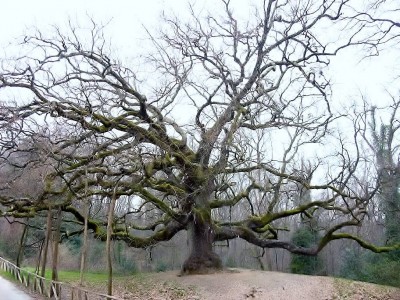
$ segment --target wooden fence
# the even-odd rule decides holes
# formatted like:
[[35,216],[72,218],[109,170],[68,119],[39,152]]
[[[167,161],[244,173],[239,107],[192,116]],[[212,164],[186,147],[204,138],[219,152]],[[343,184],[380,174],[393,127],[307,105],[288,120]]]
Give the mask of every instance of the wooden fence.
[[102,300],[106,299],[115,300],[123,300],[116,297],[90,291],[82,288],[82,287],[57,281],[50,280],[18,267],[14,264],[0,257],[0,268],[9,273],[20,283],[30,290],[40,294],[51,299],[59,300],[63,299],[80,300]]

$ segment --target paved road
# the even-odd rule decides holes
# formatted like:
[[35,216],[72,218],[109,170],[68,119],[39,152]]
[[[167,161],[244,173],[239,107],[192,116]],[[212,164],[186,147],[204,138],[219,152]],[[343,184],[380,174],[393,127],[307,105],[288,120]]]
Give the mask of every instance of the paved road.
[[17,287],[10,282],[1,277],[0,278],[0,299],[9,300],[31,300],[32,298],[23,292],[17,289]]

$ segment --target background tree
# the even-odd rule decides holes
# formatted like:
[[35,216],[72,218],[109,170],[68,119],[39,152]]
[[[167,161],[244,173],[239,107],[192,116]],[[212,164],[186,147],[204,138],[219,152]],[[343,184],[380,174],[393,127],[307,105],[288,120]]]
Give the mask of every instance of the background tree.
[[[370,152],[380,188],[377,196],[374,200],[375,204],[369,212],[370,216],[370,222],[375,227],[381,228],[381,235],[376,237],[377,240],[381,239],[381,243],[388,244],[399,241],[400,230],[398,225],[400,221],[400,209],[399,186],[398,162],[396,158],[399,154],[398,132],[399,126],[398,122],[399,100],[392,96],[391,103],[386,107],[378,107],[364,102],[364,110],[361,114],[360,122],[363,133],[363,137],[366,143],[366,150]],[[397,270],[400,266],[400,259],[398,250],[382,255],[377,255],[370,253],[359,251],[349,248],[348,251],[348,257],[345,261],[343,266],[342,275],[349,278],[383,284],[400,285],[400,277]]]
[[[373,51],[395,36],[396,27],[385,28],[390,21],[355,11],[350,5],[351,1],[315,1],[296,3],[270,0],[263,2],[250,19],[244,21],[237,18],[230,1],[221,1],[221,15],[199,15],[192,6],[190,19],[186,22],[177,18],[165,18],[166,26],[158,37],[151,36],[153,48],[146,58],[146,69],[149,75],[125,67],[120,60],[113,59],[99,27],[95,23],[89,33],[72,27],[67,35],[57,28],[55,37],[47,38],[39,32],[25,37],[21,46],[28,54],[14,60],[4,60],[0,74],[0,91],[3,98],[10,92],[27,91],[18,101],[3,103],[0,116],[3,154],[27,151],[19,146],[22,140],[35,141],[40,136],[41,143],[37,147],[49,162],[50,172],[46,174],[41,191],[33,197],[20,197],[3,193],[0,199],[6,215],[33,217],[39,212],[51,208],[62,211],[84,224],[84,215],[80,199],[87,197],[110,198],[115,187],[116,201],[126,200],[129,204],[117,219],[113,228],[112,239],[125,241],[131,247],[145,248],[170,239],[180,231],[187,229],[190,241],[190,254],[183,266],[184,273],[205,272],[223,267],[213,248],[213,242],[240,238],[261,248],[282,248],[296,254],[317,255],[331,240],[350,239],[375,252],[383,252],[399,248],[400,244],[378,247],[344,230],[361,224],[378,186],[358,180],[361,153],[357,147],[353,148],[334,130],[341,115],[333,110],[329,80],[324,74],[331,56],[339,55],[341,49],[362,45]],[[282,220],[303,214],[310,218],[335,213],[335,221],[325,228],[315,246],[303,247],[281,237],[280,224]],[[311,145],[321,154],[312,154],[318,172],[325,174],[310,183],[296,167],[296,162]],[[87,224],[97,238],[107,240],[105,202],[99,202],[99,210]],[[291,199],[298,186],[311,191],[310,201],[297,203]],[[339,40],[330,41],[325,29],[338,30],[346,27]],[[226,216],[217,216],[216,211],[225,207],[232,212]],[[140,222],[131,216],[150,216]],[[263,143],[252,143],[256,135]],[[360,134],[355,130],[353,142]]]
[[[311,219],[305,214],[300,216],[300,220],[297,220],[298,227],[294,232],[290,240],[297,246],[308,248],[315,246],[319,239],[319,231],[318,216],[314,215]],[[290,267],[291,272],[301,274],[308,274],[313,275],[321,273],[323,268],[321,259],[317,256],[306,256],[293,254],[291,258]],[[298,186],[296,201],[298,205],[302,205],[311,201],[312,201],[310,191],[306,189],[300,184]],[[304,176],[305,180],[310,183],[315,169],[311,166],[302,161],[300,171]]]

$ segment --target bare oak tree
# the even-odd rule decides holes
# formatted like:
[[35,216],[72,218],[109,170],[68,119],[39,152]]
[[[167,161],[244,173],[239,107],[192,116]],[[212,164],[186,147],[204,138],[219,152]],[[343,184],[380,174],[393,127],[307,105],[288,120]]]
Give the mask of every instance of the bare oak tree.
[[[356,175],[362,154],[357,147],[350,146],[334,131],[340,117],[333,107],[330,82],[324,74],[332,56],[340,55],[342,49],[355,46],[372,55],[398,34],[390,19],[379,18],[356,9],[349,0],[293,1],[265,0],[246,21],[238,18],[230,1],[223,0],[217,13],[201,15],[191,6],[189,21],[165,17],[163,29],[159,36],[149,35],[153,46],[146,58],[147,79],[138,70],[130,69],[112,57],[102,33],[102,28],[94,23],[89,33],[72,27],[67,34],[57,29],[55,37],[47,38],[39,32],[25,38],[20,48],[27,49],[27,54],[13,61],[3,60],[0,76],[0,91],[3,98],[17,91],[25,101],[4,101],[0,108],[1,152],[5,163],[10,152],[27,151],[20,144],[25,141],[43,140],[35,147],[52,162],[53,170],[45,175],[43,191],[34,198],[13,196],[3,192],[1,198],[4,214],[19,217],[34,217],[38,211],[59,207],[84,225],[85,214],[79,199],[93,196],[128,200],[130,206],[123,215],[114,218],[112,239],[125,241],[129,246],[145,248],[169,239],[182,230],[187,230],[190,238],[190,255],[183,266],[183,273],[201,273],[222,267],[221,259],[213,252],[213,242],[238,238],[263,248],[283,248],[296,254],[315,255],[331,241],[344,238],[354,240],[364,247],[376,252],[398,249],[400,245],[379,247],[345,231],[349,227],[361,225],[370,201],[379,186],[359,181]],[[279,222],[287,217],[300,216],[311,219],[323,213],[334,216],[335,221],[325,228],[317,245],[310,248],[299,247],[280,237]],[[111,220],[90,218],[86,223],[97,237],[106,240]],[[314,147],[320,151],[312,156],[313,180],[299,168],[302,155]],[[300,193],[310,193],[310,200],[305,202],[296,201],[292,196]],[[228,214],[216,214],[224,208],[230,209]],[[152,216],[141,221],[136,216]]]

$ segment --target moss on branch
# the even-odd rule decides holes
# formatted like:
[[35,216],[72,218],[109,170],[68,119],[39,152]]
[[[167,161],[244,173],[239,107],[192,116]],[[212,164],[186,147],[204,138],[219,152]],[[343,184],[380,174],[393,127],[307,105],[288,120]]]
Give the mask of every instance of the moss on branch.
[[400,250],[400,243],[389,246],[377,246],[362,239],[356,236],[352,235],[348,233],[336,233],[329,236],[326,242],[326,244],[331,241],[341,239],[348,239],[353,240],[359,244],[362,247],[376,253],[381,253],[393,251],[398,250]]

